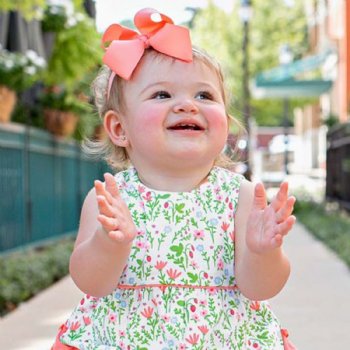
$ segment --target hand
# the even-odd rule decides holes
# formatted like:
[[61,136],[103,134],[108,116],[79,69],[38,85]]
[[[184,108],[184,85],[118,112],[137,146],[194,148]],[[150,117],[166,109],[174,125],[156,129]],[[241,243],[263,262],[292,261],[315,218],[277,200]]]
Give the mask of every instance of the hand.
[[116,181],[112,175],[108,173],[104,174],[105,182],[105,186],[101,181],[95,180],[95,189],[99,212],[97,219],[112,240],[122,243],[130,243],[135,238],[137,231],[130,212],[125,202],[121,197],[117,187]]
[[255,190],[252,209],[248,218],[246,238],[247,247],[253,252],[259,254],[266,253],[282,245],[283,238],[291,229],[295,223],[296,219],[292,214],[295,198],[291,196],[288,196],[288,183],[284,182],[280,186],[279,190],[277,194],[269,205],[267,205],[267,200],[264,186],[260,183],[255,186]]

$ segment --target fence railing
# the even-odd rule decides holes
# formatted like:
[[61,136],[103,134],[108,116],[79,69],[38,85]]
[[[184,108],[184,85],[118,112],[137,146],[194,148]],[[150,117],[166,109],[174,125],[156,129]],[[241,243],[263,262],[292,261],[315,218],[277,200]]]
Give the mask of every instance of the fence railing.
[[101,179],[103,174],[108,168],[104,163],[87,158],[82,152],[79,144],[73,141],[63,141],[56,138],[44,131],[11,123],[6,125],[0,124],[0,253],[26,245],[72,233],[77,230],[81,207],[84,198],[93,185],[94,179]]
[[346,209],[350,210],[350,123],[344,123],[332,128],[327,135],[327,166],[326,189],[326,195],[327,199],[339,202]]

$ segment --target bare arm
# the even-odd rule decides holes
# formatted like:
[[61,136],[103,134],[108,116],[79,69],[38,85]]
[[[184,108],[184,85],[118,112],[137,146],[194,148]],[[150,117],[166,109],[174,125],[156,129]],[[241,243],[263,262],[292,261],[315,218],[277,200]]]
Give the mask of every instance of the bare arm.
[[289,277],[290,271],[289,261],[283,251],[282,246],[284,236],[288,234],[295,222],[295,217],[291,215],[295,199],[294,197],[288,197],[288,183],[282,183],[276,196],[268,206],[267,203],[265,190],[262,184],[254,185],[244,180],[241,187],[235,222],[236,235],[235,246],[235,273],[237,284],[244,295],[250,299],[255,300],[263,300],[271,298],[281,290]]
[[70,261],[70,272],[73,279],[77,286],[85,293],[97,297],[101,297],[106,295],[113,291],[117,284],[127,261],[132,245],[132,241],[136,235],[136,228],[132,220],[131,215],[125,203],[120,196],[114,179],[111,174],[105,174],[106,185],[99,181],[95,181],[95,188],[90,191],[84,202],[81,214],[80,225],[75,245]]

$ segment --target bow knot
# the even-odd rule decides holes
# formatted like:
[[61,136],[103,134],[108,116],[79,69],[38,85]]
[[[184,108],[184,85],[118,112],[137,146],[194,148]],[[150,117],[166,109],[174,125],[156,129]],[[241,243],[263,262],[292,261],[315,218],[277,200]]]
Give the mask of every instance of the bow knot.
[[145,49],[149,48],[151,46],[150,43],[149,37],[146,35],[141,35],[137,38],[142,41]]
[[[135,25],[141,34],[137,32],[117,24],[113,24],[107,28],[102,38],[102,44],[106,51],[102,61],[114,72],[111,77],[112,81],[116,74],[128,81],[138,63],[143,55],[145,49],[151,47],[155,50],[166,55],[188,62],[192,62],[192,48],[188,29],[180,26],[174,25],[172,20],[166,16],[153,9],[146,8],[137,12],[134,19]],[[108,90],[112,82],[110,81]]]

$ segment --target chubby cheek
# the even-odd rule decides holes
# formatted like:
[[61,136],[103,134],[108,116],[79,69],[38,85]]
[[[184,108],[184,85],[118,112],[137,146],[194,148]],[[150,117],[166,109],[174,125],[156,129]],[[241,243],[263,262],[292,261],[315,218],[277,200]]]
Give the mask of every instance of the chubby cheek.
[[138,112],[138,116],[134,123],[134,129],[137,135],[140,135],[141,138],[147,138],[150,142],[150,138],[155,136],[163,126],[164,120],[164,116],[162,112],[159,108],[148,108]]
[[210,128],[219,138],[220,136],[226,140],[228,132],[228,118],[224,110],[218,109],[212,109],[209,114],[208,120]]

